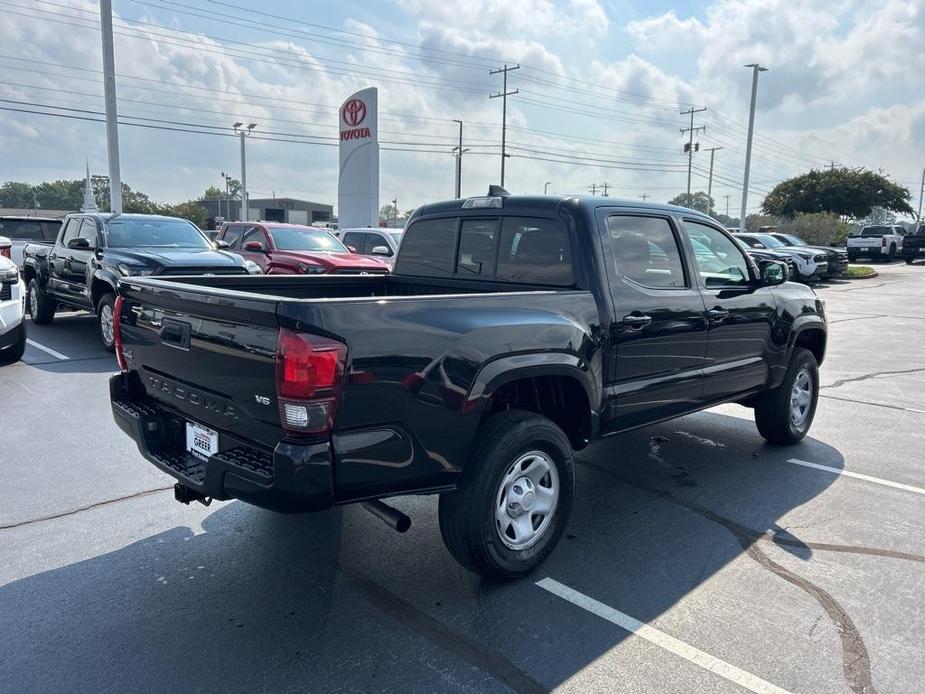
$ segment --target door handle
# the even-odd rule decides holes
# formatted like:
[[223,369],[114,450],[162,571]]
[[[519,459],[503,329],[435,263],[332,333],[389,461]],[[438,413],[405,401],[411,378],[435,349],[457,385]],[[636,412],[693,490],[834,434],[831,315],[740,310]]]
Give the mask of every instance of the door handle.
[[721,322],[728,318],[731,313],[727,310],[719,308],[715,308],[707,311],[707,315],[708,319],[712,322]]
[[645,315],[633,315],[631,314],[623,317],[622,322],[624,325],[632,329],[640,329],[652,322],[651,316]]

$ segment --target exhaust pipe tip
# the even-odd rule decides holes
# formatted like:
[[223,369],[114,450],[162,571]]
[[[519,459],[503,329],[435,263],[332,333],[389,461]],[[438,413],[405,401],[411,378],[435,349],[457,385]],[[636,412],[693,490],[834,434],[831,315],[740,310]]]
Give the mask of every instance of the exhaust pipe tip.
[[405,514],[397,509],[386,504],[377,499],[360,503],[362,507],[374,516],[381,520],[392,529],[400,533],[405,533],[411,528],[411,519]]

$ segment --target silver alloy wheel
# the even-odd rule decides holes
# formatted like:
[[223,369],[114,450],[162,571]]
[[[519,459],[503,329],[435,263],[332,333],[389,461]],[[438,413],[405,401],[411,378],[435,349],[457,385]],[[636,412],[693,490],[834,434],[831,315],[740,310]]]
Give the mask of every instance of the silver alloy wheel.
[[30,314],[33,320],[38,313],[38,300],[36,288],[33,283],[29,290],[29,303]]
[[531,451],[519,457],[508,470],[501,482],[496,497],[495,512],[496,530],[503,543],[512,550],[523,550],[535,544],[547,530],[557,507],[560,486],[557,468],[547,453],[539,451]]
[[805,367],[797,373],[791,392],[790,405],[790,415],[791,421],[794,426],[799,427],[805,422],[809,414],[813,397],[813,380],[811,375]]
[[108,346],[113,344],[113,312],[112,307],[105,303],[100,310],[100,331],[105,344]]

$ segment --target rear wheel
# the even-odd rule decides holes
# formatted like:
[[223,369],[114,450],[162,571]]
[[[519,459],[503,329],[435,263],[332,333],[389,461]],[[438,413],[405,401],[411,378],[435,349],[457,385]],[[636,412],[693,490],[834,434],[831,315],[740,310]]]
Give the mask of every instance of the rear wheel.
[[114,340],[113,321],[113,315],[115,299],[114,294],[108,293],[101,297],[97,305],[98,327],[99,336],[104,347],[107,351],[113,352],[115,348]]
[[807,348],[795,347],[788,370],[780,386],[760,396],[756,402],[755,411],[755,421],[760,434],[771,444],[791,444],[802,440],[808,432],[814,417],[818,396],[818,366],[814,356]]
[[888,262],[892,262],[895,258],[896,252],[896,247],[894,243],[893,245],[891,245],[888,253],[887,260]]
[[33,278],[29,283],[28,288],[28,308],[30,316],[33,322],[38,325],[50,324],[53,320],[56,306],[54,302],[39,285],[37,279]]
[[12,343],[9,348],[0,352],[0,363],[10,363],[18,361],[22,358],[26,345],[26,327],[24,319],[13,331]]
[[492,416],[481,425],[476,436],[477,446],[461,475],[457,491],[441,495],[439,505],[439,517],[441,534],[450,553],[466,568],[490,578],[509,579],[524,575],[541,563],[554,548],[564,529],[570,510],[574,489],[574,464],[571,446],[564,432],[550,420],[538,414],[510,409]]

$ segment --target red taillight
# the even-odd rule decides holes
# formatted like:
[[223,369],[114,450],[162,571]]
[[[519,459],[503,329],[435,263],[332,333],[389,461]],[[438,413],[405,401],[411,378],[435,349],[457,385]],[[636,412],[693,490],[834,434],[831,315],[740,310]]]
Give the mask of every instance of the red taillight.
[[886,247],[887,243],[887,241],[886,237],[882,237],[881,245],[882,247]]
[[294,433],[315,434],[328,432],[332,427],[335,407],[343,380],[347,349],[344,344],[324,337],[302,333],[283,328],[279,334],[276,358],[276,381],[281,423],[284,429]]
[[115,300],[113,310],[113,334],[114,348],[119,368],[123,373],[128,370],[123,350],[123,345],[121,331],[121,319],[123,302],[123,298],[120,294]]

